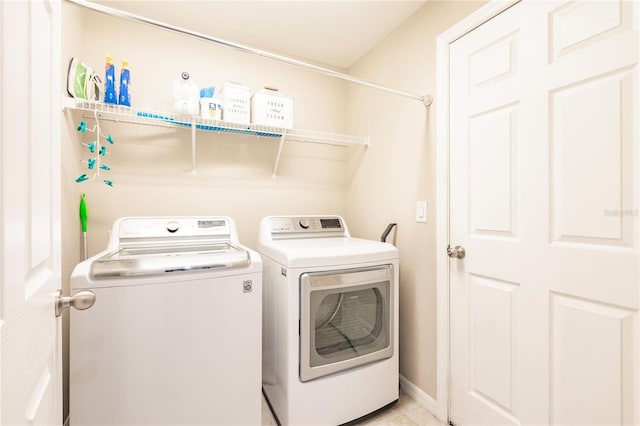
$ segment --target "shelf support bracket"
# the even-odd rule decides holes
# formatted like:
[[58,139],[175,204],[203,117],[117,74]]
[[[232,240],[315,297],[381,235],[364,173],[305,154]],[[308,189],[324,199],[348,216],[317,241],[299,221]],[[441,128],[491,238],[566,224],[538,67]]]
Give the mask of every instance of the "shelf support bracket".
[[192,119],[191,126],[191,140],[192,162],[192,166],[191,175],[193,176],[197,175],[196,162],[196,124]]
[[280,160],[283,147],[285,140],[286,134],[284,131],[280,138],[280,141],[278,150],[273,170],[272,175],[272,179],[277,179],[277,171]]

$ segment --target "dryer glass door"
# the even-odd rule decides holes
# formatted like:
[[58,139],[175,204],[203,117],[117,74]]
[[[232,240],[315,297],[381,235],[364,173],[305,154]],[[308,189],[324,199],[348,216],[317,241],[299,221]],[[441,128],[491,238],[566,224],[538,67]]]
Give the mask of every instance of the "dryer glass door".
[[393,316],[393,272],[391,264],[381,267],[340,271],[332,271],[328,273],[310,273],[301,275],[301,291],[300,374],[301,380],[305,381],[392,356],[393,352],[392,320]]

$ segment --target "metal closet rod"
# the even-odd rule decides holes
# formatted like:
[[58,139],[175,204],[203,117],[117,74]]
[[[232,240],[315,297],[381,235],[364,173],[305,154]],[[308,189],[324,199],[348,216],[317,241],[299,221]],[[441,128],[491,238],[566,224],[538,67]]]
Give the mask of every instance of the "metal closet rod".
[[420,101],[427,107],[432,104],[433,100],[432,95],[418,95],[371,82],[366,80],[301,61],[225,40],[165,23],[144,17],[84,0],[66,0],[67,2],[115,17],[135,22],[146,24],[173,32],[212,42],[219,45],[235,49],[244,53],[252,54],[256,55],[291,65],[297,66],[317,73],[347,81]]

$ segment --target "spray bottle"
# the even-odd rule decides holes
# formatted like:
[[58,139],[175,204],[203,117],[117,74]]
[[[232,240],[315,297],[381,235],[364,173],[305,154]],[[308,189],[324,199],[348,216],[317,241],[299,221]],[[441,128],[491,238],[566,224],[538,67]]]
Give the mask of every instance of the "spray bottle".
[[119,91],[118,104],[126,106],[131,106],[130,91],[129,93],[130,85],[130,74],[129,65],[127,59],[123,59],[122,66],[120,74],[120,82]]
[[104,102],[110,104],[118,104],[118,99],[115,87],[115,68],[113,64],[113,58],[111,54],[107,54],[106,58],[105,75],[105,93]]

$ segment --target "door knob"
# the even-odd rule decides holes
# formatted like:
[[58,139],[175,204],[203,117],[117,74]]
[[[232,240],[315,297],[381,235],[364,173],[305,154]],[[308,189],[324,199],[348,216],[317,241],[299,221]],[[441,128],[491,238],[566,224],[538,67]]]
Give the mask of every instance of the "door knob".
[[453,247],[452,249],[450,245],[447,248],[447,253],[450,258],[454,258],[461,259],[465,257],[466,253],[464,247],[458,246]]
[[85,290],[79,291],[72,296],[63,296],[61,291],[59,288],[55,302],[55,316],[58,317],[61,315],[63,310],[68,308],[71,306],[78,310],[84,310],[93,306],[96,299],[96,294],[89,290]]

